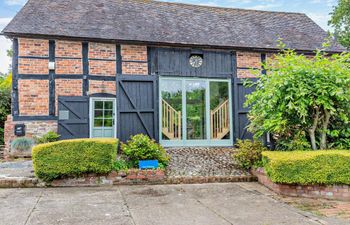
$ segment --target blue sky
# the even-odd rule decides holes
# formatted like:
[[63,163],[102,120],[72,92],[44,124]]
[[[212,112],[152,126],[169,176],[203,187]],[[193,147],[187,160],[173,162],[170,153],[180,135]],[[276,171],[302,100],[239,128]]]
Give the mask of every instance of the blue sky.
[[[332,7],[337,4],[337,0],[212,0],[208,1],[198,0],[166,0],[172,2],[178,2],[194,4],[209,5],[214,6],[229,7],[250,9],[274,11],[279,11],[300,12],[305,13],[324,29],[329,30],[327,23],[329,19],[329,14],[332,10]],[[0,0],[0,30],[2,30],[6,25],[20,9],[25,4],[26,0]],[[10,49],[11,42],[3,37],[0,37],[0,72],[6,72],[9,68],[10,60],[6,55],[6,49]]]

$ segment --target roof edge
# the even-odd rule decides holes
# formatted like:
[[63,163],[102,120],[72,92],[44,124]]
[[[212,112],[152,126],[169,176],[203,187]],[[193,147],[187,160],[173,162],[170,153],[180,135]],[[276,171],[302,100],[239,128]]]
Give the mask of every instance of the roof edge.
[[[250,51],[269,52],[278,52],[281,50],[277,48],[270,48],[235,46],[223,46],[225,45],[219,46],[212,45],[194,44],[183,43],[161,42],[155,42],[135,40],[129,40],[109,39],[97,38],[85,37],[57,35],[45,35],[37,34],[17,33],[1,32],[0,34],[8,38],[19,38],[52,39],[72,40],[81,41],[91,41],[109,43],[129,44],[148,45],[153,46],[186,47],[190,47],[214,49],[233,50],[231,51],[244,50]],[[294,49],[296,52],[308,54],[313,54],[318,49]],[[345,51],[337,51],[333,50],[331,51],[326,51],[327,53],[334,54],[341,53]]]

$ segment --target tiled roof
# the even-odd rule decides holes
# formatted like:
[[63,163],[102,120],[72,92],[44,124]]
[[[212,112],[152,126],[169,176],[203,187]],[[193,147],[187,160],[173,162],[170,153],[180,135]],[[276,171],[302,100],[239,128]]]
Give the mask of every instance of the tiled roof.
[[[3,31],[5,35],[34,35],[69,37],[141,42],[164,44],[179,44],[205,46],[250,48],[265,49],[276,49],[276,41],[280,36],[289,48],[308,51],[320,48],[328,34],[308,17],[304,14],[297,13],[274,12],[213,7],[143,0],[30,0]],[[345,50],[340,45],[335,44],[328,50],[333,51],[341,51]]]

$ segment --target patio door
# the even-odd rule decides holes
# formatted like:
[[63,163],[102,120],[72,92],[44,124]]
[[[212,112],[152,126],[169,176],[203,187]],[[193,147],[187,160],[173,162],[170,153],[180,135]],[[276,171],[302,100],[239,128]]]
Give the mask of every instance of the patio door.
[[187,78],[162,78],[160,82],[160,142],[166,146],[229,146],[233,144],[232,132],[231,91],[230,80],[197,79]]
[[90,103],[90,138],[111,138],[116,137],[115,114],[115,105],[116,107],[115,99],[111,98],[91,98]]

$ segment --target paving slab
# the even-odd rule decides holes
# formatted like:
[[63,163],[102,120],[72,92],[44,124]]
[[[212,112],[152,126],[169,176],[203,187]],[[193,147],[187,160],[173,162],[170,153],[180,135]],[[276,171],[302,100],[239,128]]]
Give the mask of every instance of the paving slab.
[[349,224],[349,221],[325,218],[303,212],[288,205],[272,197],[271,192],[257,183],[222,183],[220,184],[168,185],[142,186],[120,186],[89,188],[43,188],[11,189],[0,189],[0,225],[54,225],[58,224],[71,225],[100,225],[104,224],[129,225],[221,225],[231,224],[238,225],[242,224],[247,225],[314,224],[323,224],[336,225]]

